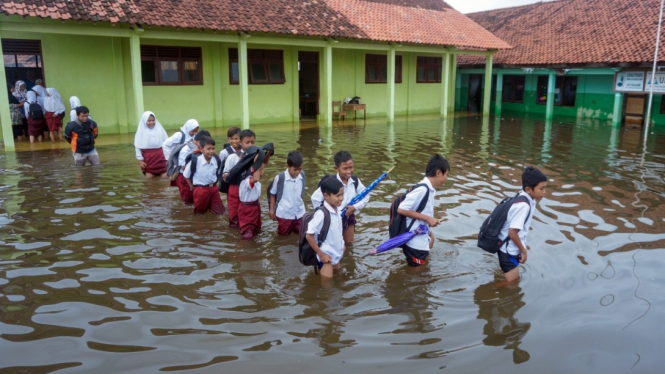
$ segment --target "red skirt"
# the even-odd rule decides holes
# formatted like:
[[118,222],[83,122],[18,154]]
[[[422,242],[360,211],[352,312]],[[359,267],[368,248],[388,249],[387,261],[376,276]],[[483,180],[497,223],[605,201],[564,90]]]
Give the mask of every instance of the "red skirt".
[[240,204],[238,213],[239,217],[240,232],[243,239],[252,239],[256,235],[257,235],[262,225],[261,216],[261,209],[258,201],[253,203],[242,203]]
[[296,219],[292,220],[284,219],[277,217],[278,227],[278,235],[286,236],[292,233],[299,235],[301,227],[301,219]]
[[182,173],[177,176],[176,183],[178,188],[182,199],[185,204],[190,205],[194,203],[193,194],[189,186],[185,177],[184,177]]
[[44,119],[35,120],[30,117],[29,116],[27,120],[28,126],[28,134],[31,136],[39,136],[43,135],[43,129],[45,125]]
[[46,112],[45,114],[45,118],[48,129],[48,130],[53,132],[57,131],[63,127],[63,123],[62,120],[64,116],[64,114],[55,115],[54,112]]
[[155,175],[160,175],[166,173],[167,161],[165,160],[162,148],[157,148],[155,149],[141,149],[142,153],[146,167],[142,170],[143,174],[149,173]]
[[205,214],[209,209],[213,214],[222,215],[224,212],[225,208],[220,196],[219,191],[217,186],[209,187],[205,187],[195,186],[193,191],[194,207],[194,214]]
[[229,224],[231,227],[235,227],[239,226],[239,219],[238,217],[240,205],[239,192],[239,185],[229,185],[227,196],[227,203],[229,211]]

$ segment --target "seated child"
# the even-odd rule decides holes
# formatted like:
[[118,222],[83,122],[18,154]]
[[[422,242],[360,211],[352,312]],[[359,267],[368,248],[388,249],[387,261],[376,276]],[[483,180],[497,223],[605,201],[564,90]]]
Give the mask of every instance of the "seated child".
[[231,127],[227,132],[227,140],[228,144],[220,153],[219,157],[223,161],[229,156],[235,153],[240,150],[240,134],[241,130],[237,127]]
[[[446,182],[450,169],[448,161],[440,155],[436,154],[430,158],[426,168],[425,178],[409,192],[400,204],[398,208],[397,213],[407,218],[406,223],[407,227],[417,227],[421,224],[426,224],[431,228],[439,225],[440,221],[434,218],[434,200],[435,188],[440,187]],[[426,264],[430,251],[434,244],[435,239],[432,231],[430,230],[428,235],[417,235],[403,246],[403,252],[409,266],[421,266]],[[421,213],[417,211],[420,203],[427,196],[427,203]],[[416,220],[415,224],[411,225],[413,220]]]
[[527,167],[522,174],[522,190],[517,198],[513,202],[508,213],[506,222],[500,234],[499,238],[510,238],[504,247],[503,245],[497,253],[500,266],[504,274],[506,282],[514,282],[519,281],[519,265],[525,263],[527,259],[526,241],[537,202],[541,201],[546,194],[547,178],[540,170],[532,167]]
[[278,235],[288,235],[291,233],[299,234],[301,219],[305,213],[305,205],[303,199],[305,188],[305,178],[302,169],[304,160],[302,154],[296,151],[291,151],[287,157],[287,169],[276,176],[272,183],[272,187],[269,193],[269,213],[270,219],[278,221]]
[[[335,169],[337,172],[336,179],[342,182],[344,188],[344,199],[342,205],[342,209],[346,208],[347,210],[345,215],[342,219],[344,231],[344,242],[348,244],[354,241],[355,226],[357,222],[356,215],[369,201],[369,195],[356,204],[349,206],[350,201],[360,192],[366,188],[359,179],[353,175],[354,169],[354,165],[352,157],[349,152],[343,150],[338,152],[334,155]],[[311,198],[312,203],[314,208],[321,206],[324,200],[323,195],[320,188],[314,192]]]
[[[251,130],[244,130],[240,132],[240,141],[241,151],[228,156],[225,162],[223,173],[225,180],[229,172],[238,162],[242,156],[242,154],[246,149],[255,144],[256,140],[256,134]],[[227,202],[229,213],[229,225],[232,227],[238,227],[239,225],[238,212],[240,204],[239,193],[239,185],[229,185],[227,197]]]
[[[306,238],[309,244],[317,254],[318,266],[322,277],[330,278],[333,277],[333,270],[339,269],[339,263],[345,251],[343,236],[342,220],[340,216],[340,211],[345,193],[343,183],[336,178],[327,178],[321,182],[320,189],[324,199],[323,205],[316,207],[314,216],[309,223],[306,229]],[[319,248],[318,241],[318,236],[321,232],[323,225],[325,214],[330,214],[330,226],[325,240]],[[322,210],[326,209],[327,213]]]
[[210,133],[205,130],[200,130],[186,146],[182,148],[178,156],[178,162],[181,171],[175,181],[179,191],[182,200],[186,205],[190,205],[194,203],[192,191],[186,179],[183,175],[187,161],[187,157],[196,153],[201,153],[201,149],[200,140],[204,137],[210,137]]
[[217,172],[221,162],[215,152],[215,141],[209,137],[204,137],[199,140],[201,153],[193,154],[190,162],[188,162],[183,173],[193,194],[194,208],[194,214],[203,214],[209,210],[214,214],[220,215],[224,213],[225,208],[221,200],[217,186],[218,180],[218,176]]
[[260,181],[263,174],[265,163],[265,154],[261,149],[256,155],[254,159],[254,164],[248,169],[249,175],[243,179],[239,186],[239,194],[240,204],[238,212],[239,219],[240,231],[243,239],[251,240],[258,233],[262,225],[259,199],[261,192],[261,185]]

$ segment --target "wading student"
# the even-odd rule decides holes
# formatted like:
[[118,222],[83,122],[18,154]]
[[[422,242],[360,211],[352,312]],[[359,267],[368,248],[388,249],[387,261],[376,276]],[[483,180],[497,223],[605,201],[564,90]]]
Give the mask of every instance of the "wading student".
[[288,235],[292,233],[300,234],[300,228],[301,220],[305,212],[305,205],[303,199],[305,183],[304,173],[302,171],[304,161],[302,154],[296,151],[291,151],[287,157],[287,169],[274,178],[269,194],[269,213],[270,219],[278,221],[278,235]]
[[265,153],[260,149],[254,160],[254,164],[248,169],[249,175],[239,184],[239,193],[240,205],[238,211],[238,215],[240,230],[243,239],[249,240],[258,234],[262,226],[261,215],[261,210],[259,200],[261,193],[261,185],[260,180],[264,173],[265,161]]
[[[345,251],[342,223],[340,212],[345,196],[345,188],[342,182],[335,178],[327,178],[321,181],[320,189],[324,200],[323,205],[315,208],[315,213],[311,220],[305,229],[307,242],[317,254],[318,266],[321,276],[327,278],[333,277],[333,270],[339,269],[339,263]],[[330,215],[330,225],[326,238],[319,248],[318,241],[318,237],[323,227],[325,215]]]
[[[447,180],[450,169],[448,161],[440,155],[436,154],[430,158],[426,168],[425,176],[412,190],[408,192],[398,208],[397,213],[407,218],[406,223],[407,227],[411,227],[415,228],[422,224],[428,225],[430,228],[438,226],[440,221],[434,217],[434,202],[435,188],[441,187]],[[434,244],[435,238],[431,229],[428,235],[417,235],[402,247],[404,255],[409,266],[421,266],[426,264],[430,251]],[[427,201],[424,209],[419,213],[418,208],[425,197]],[[416,221],[412,226],[412,220]]]
[[185,143],[191,141],[194,135],[198,132],[199,128],[199,124],[195,119],[190,119],[183,125],[179,131],[175,133],[165,141],[163,142],[162,146],[165,160],[168,160],[170,156],[173,151],[177,146]]
[[43,129],[45,125],[44,113],[41,105],[38,103],[36,93],[33,91],[27,91],[27,99],[24,105],[24,113],[27,120],[28,134],[31,143],[34,143],[36,137],[40,143],[42,140]]
[[209,137],[203,137],[199,141],[202,151],[199,153],[192,154],[192,158],[187,164],[183,173],[186,180],[193,193],[194,205],[194,214],[204,214],[209,210],[212,214],[220,215],[224,213],[225,207],[220,197],[217,185],[218,181],[218,169],[221,163],[215,151],[215,141]]
[[166,169],[167,163],[163,153],[162,145],[168,137],[166,132],[158,120],[153,112],[145,111],[142,116],[139,123],[134,142],[136,154],[136,158],[143,174],[148,178],[159,177],[166,178]]
[[220,153],[219,157],[223,161],[230,155],[235,153],[240,150],[240,134],[241,130],[237,127],[231,127],[227,132],[227,140],[228,144]]
[[62,134],[63,120],[66,108],[57,89],[53,88],[46,88],[46,97],[44,102],[45,118],[46,124],[48,128],[51,141],[55,143],[56,137],[62,140]]
[[202,150],[200,141],[205,137],[210,137],[210,133],[205,130],[201,130],[182,148],[178,156],[178,164],[180,168],[180,173],[176,178],[175,183],[179,190],[182,201],[187,205],[195,204],[192,189],[186,178],[183,174],[186,166],[194,154],[200,154]]
[[[354,205],[348,205],[357,194],[366,188],[359,179],[354,175],[354,165],[352,157],[349,152],[343,150],[338,152],[334,155],[335,169],[337,172],[336,178],[344,184],[344,199],[342,205],[342,209],[347,208],[346,214],[342,218],[344,233],[344,242],[348,244],[354,241],[355,224],[357,224],[356,215],[369,201],[369,195]],[[320,188],[313,193],[311,200],[314,208],[320,206],[324,200],[323,195]],[[328,175],[323,178],[336,177],[332,175]]]
[[[256,134],[251,130],[242,130],[239,135],[241,151],[228,156],[224,163],[223,178],[227,178],[229,171],[239,162],[243,152],[256,143]],[[228,188],[227,201],[229,220],[229,225],[232,227],[238,227],[239,225],[238,212],[240,204],[239,193],[239,185],[230,184]]]
[[513,202],[507,216],[507,220],[500,234],[500,238],[509,238],[505,245],[502,246],[497,253],[499,264],[504,274],[505,280],[509,283],[519,281],[519,265],[524,264],[527,260],[527,237],[537,202],[541,201],[546,194],[547,178],[540,170],[532,167],[527,167],[522,174],[522,190],[519,195]]
[[98,131],[97,124],[89,118],[89,110],[86,106],[81,106],[76,109],[77,115],[77,119],[69,123],[65,129],[65,139],[71,144],[75,166],[84,166],[87,160],[93,166],[100,165],[100,159],[95,147],[95,141],[98,135]]

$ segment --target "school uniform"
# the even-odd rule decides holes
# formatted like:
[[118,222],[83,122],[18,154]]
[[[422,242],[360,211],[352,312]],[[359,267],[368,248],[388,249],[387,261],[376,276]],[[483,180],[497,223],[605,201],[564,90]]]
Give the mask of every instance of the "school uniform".
[[[43,130],[46,125],[43,116],[44,111],[42,106],[38,103],[36,95],[34,91],[29,91],[27,94],[27,100],[24,104],[24,114],[27,121],[28,131],[28,135],[36,137],[43,135]],[[42,118],[33,118],[30,114],[30,104],[37,104],[42,111]]]
[[[506,222],[498,238],[508,238],[509,228],[519,229],[518,237],[526,249],[527,243],[527,237],[536,207],[536,201],[524,191],[521,191],[519,195],[525,197],[528,202],[514,202],[509,210]],[[507,244],[503,245],[497,253],[500,266],[504,272],[508,272],[519,266],[519,262],[521,255],[519,248],[512,240],[508,239]]]
[[278,235],[288,235],[293,232],[299,235],[301,227],[300,228],[301,219],[305,213],[305,205],[302,198],[303,184],[303,178],[300,173],[293,179],[288,170],[277,175],[273,182],[270,194],[277,198],[278,190],[278,185],[281,178],[284,178],[284,187],[280,201],[275,201],[276,206],[275,213],[278,224]]
[[261,192],[261,186],[260,182],[251,182],[252,175],[250,175],[242,181],[238,187],[240,204],[238,211],[238,215],[240,230],[243,239],[250,239],[257,235],[262,225],[259,199]]
[[231,152],[229,152],[229,147],[226,147],[221,151],[219,156],[222,162],[224,162],[225,159],[231,155],[238,152],[240,150],[233,149],[232,147],[230,148],[234,150]]
[[[356,197],[357,194],[366,188],[358,178],[358,183],[357,187],[351,177],[348,184],[344,184],[338,172],[337,178],[344,186],[344,199],[341,208],[347,207],[352,199]],[[359,202],[353,205],[355,211],[351,216],[347,217],[346,216],[342,217],[343,227],[345,229],[350,226],[354,226],[357,224],[356,213],[359,213],[361,209],[363,209],[369,201],[369,194]],[[320,188],[318,188],[311,197],[312,204],[314,208],[319,207],[324,202],[324,198]]]
[[[341,211],[337,211],[330,205],[326,201],[323,204],[323,209],[327,209],[330,213],[331,219],[329,230],[325,240],[319,247],[321,251],[331,257],[331,264],[334,266],[338,264],[342,257],[344,252],[343,227],[342,220],[340,215]],[[306,233],[314,235],[314,239],[318,242],[318,236],[320,233],[323,226],[324,218],[324,212],[317,210],[308,225]],[[320,258],[317,253],[317,257],[320,269],[323,265]]]
[[[218,183],[217,172],[219,165],[214,157],[207,161],[203,155],[198,155],[195,159],[193,158],[186,166],[182,175],[186,178],[191,180],[194,187],[193,193],[194,211],[195,214],[204,214],[209,210],[214,214],[220,215],[224,213],[225,208],[218,191],[217,184]],[[196,171],[192,177],[191,168],[193,162],[197,162],[196,167]]]
[[[404,210],[416,211],[421,202],[429,190],[427,202],[421,214],[431,217],[434,217],[434,198],[435,190],[429,179],[426,177],[418,183],[426,186],[420,186],[408,193],[398,208]],[[403,246],[403,252],[406,258],[407,262],[410,266],[420,266],[426,264],[430,251],[430,245],[431,239],[429,235],[417,235]],[[427,225],[425,221],[417,220],[411,225],[413,219],[406,217],[406,223],[407,227],[411,226],[412,230],[422,224]]]
[[[239,186],[237,185],[229,185],[227,196],[227,204],[229,211],[229,224],[231,227],[235,227],[239,226],[239,221],[238,212],[240,207]],[[223,172],[224,175],[228,174],[233,167],[238,163],[243,152],[241,151],[228,156],[226,160],[225,165]]]
[[44,101],[45,117],[46,123],[49,131],[54,132],[59,131],[63,127],[63,123],[64,113],[66,109],[59,93],[57,89],[53,88],[47,88],[46,91],[48,94]]
[[[136,159],[145,163],[145,167],[141,170],[143,174],[149,173],[153,175],[161,175],[166,173],[167,163],[163,153],[162,144],[168,137],[166,132],[153,112],[146,111],[142,116],[136,133],[134,142],[136,154]],[[155,124],[152,129],[148,128],[147,122],[151,116],[154,116]]]
[[186,156],[191,155],[202,153],[194,144],[190,142],[187,146],[182,148],[179,155],[179,165],[181,171],[175,181],[175,185],[178,189],[182,200],[186,205],[194,204],[194,197],[193,192],[190,188],[185,176],[184,177],[183,172],[186,166]]

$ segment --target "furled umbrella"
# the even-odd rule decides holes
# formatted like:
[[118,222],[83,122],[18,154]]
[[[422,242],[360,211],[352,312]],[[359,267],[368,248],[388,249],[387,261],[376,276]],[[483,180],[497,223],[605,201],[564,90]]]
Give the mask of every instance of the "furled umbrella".
[[[366,197],[381,181],[387,177],[390,172],[394,169],[394,167],[389,170],[380,176],[373,182],[359,193],[350,201],[348,205],[352,205],[356,204]],[[341,212],[341,216],[344,217],[346,214],[347,208],[346,210],[346,206]]]
[[424,235],[429,232],[428,225],[420,224],[416,230],[406,232],[386,241],[368,253],[363,256],[364,257],[381,253],[400,247],[405,244],[411,240],[417,235]]

